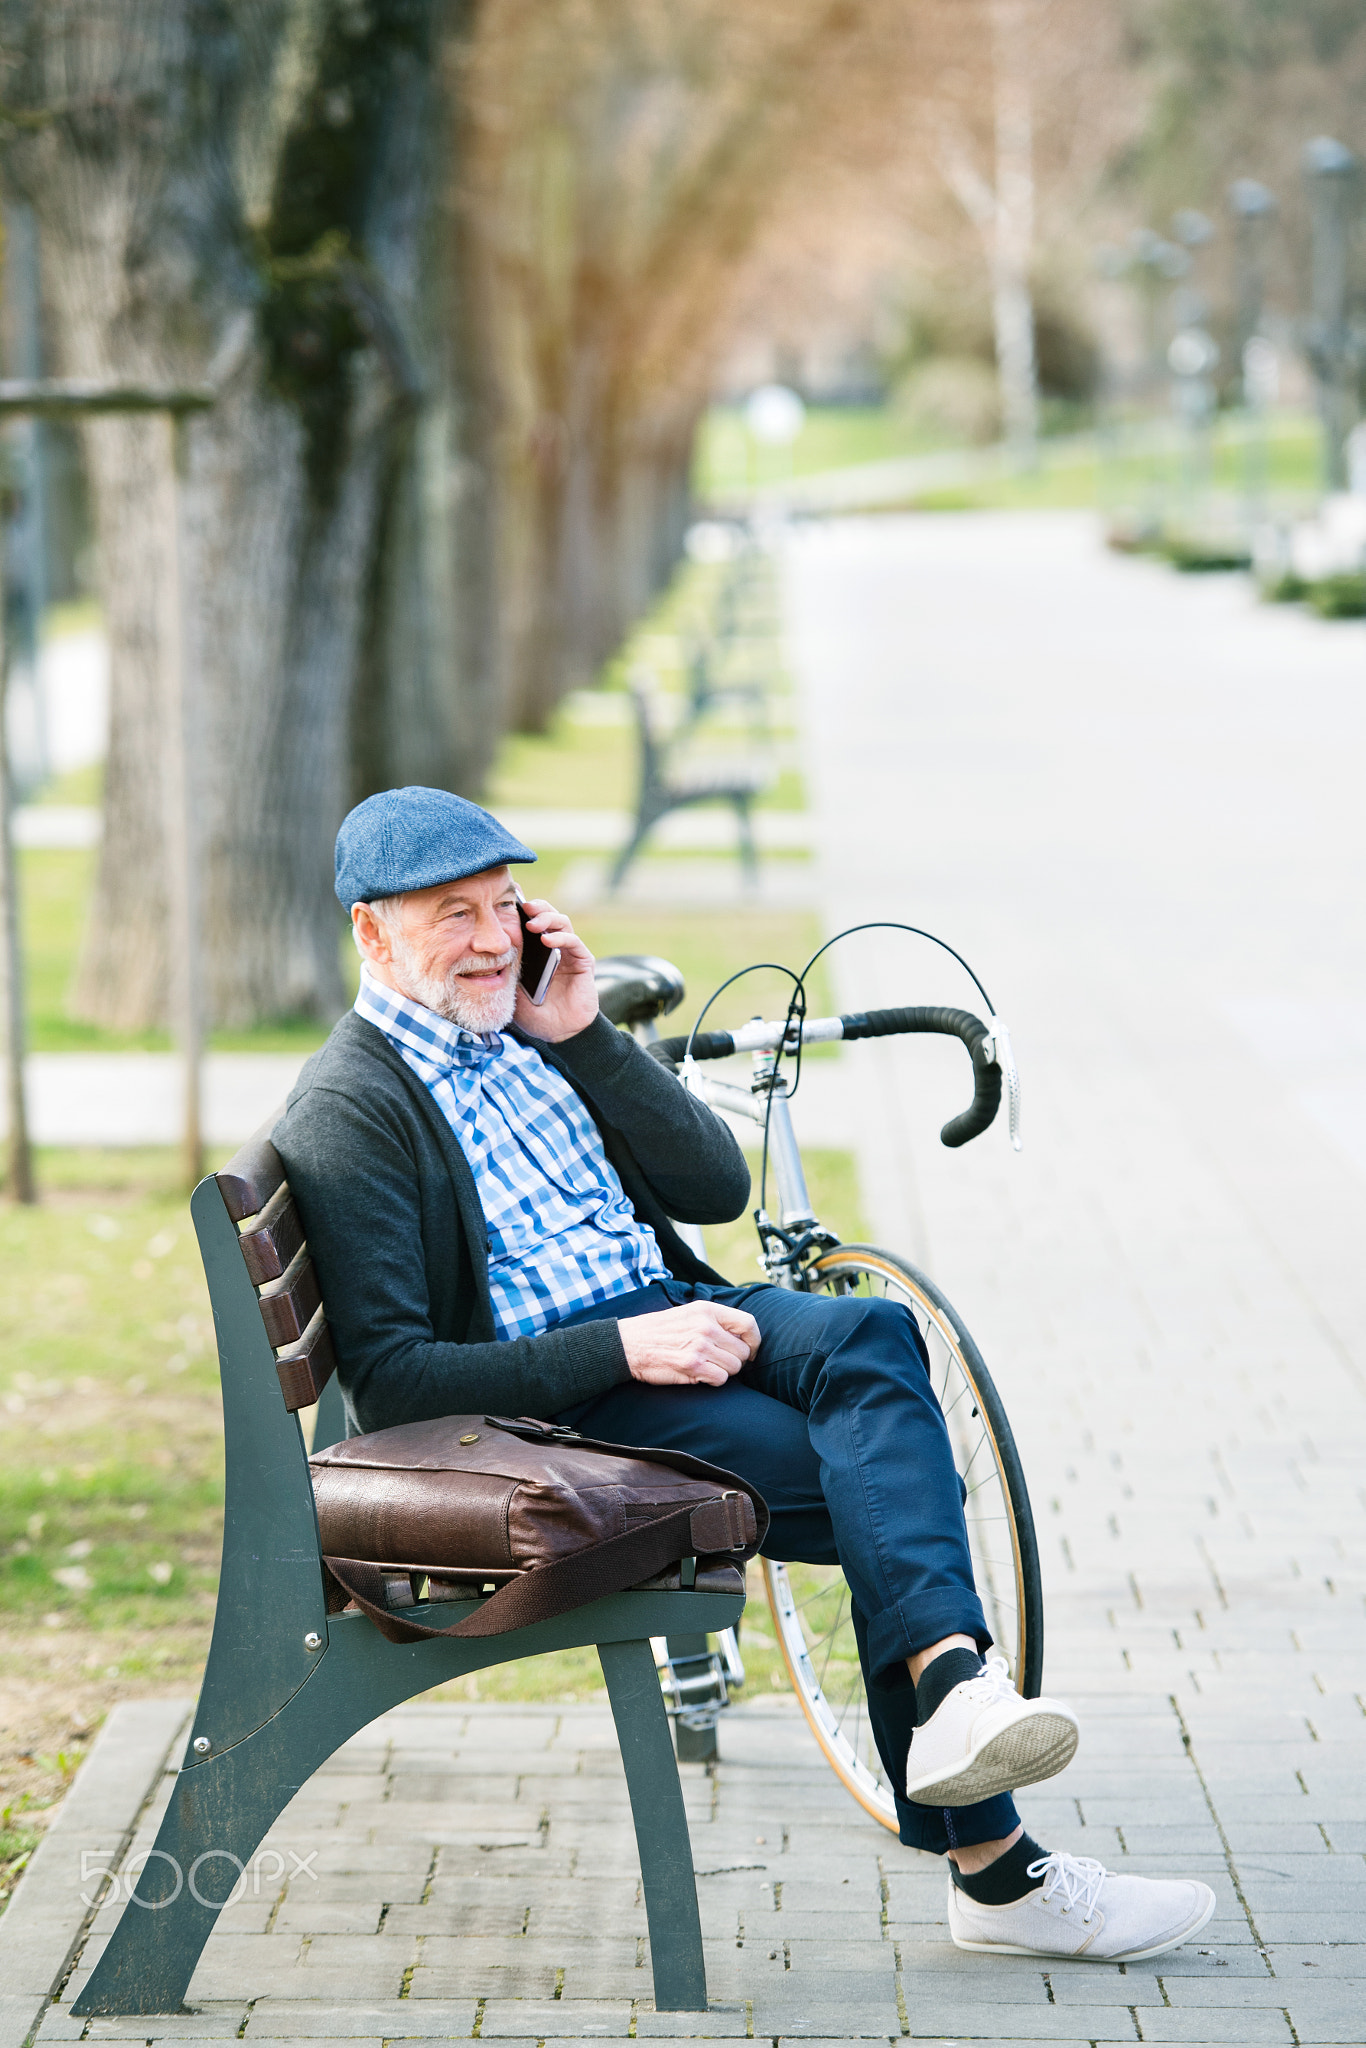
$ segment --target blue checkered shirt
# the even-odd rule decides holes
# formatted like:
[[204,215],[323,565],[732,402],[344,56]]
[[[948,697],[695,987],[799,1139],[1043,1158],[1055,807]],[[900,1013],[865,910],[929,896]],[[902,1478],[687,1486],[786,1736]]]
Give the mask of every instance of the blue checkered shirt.
[[488,1228],[490,1289],[497,1334],[504,1338],[538,1334],[574,1312],[669,1276],[652,1229],[637,1219],[605,1151],[600,1133],[579,1094],[534,1049],[500,1033],[471,1034],[364,973],[354,1009],[382,1032],[430,1092],[455,1134],[472,1170]]

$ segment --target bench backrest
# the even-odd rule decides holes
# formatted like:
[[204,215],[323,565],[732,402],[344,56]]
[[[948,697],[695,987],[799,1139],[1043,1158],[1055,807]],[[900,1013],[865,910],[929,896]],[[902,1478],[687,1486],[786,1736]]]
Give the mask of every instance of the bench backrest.
[[214,1178],[238,1233],[239,1246],[255,1292],[266,1334],[276,1357],[276,1368],[286,1408],[291,1414],[316,1402],[336,1368],[335,1354],[325,1318],[318,1280],[297,1208],[281,1160],[269,1137],[259,1132],[249,1139]]
[[631,692],[636,721],[640,753],[641,789],[642,796],[648,791],[663,790],[668,786],[665,768],[665,748],[660,731],[660,709],[655,691],[648,681],[638,677],[631,682]]

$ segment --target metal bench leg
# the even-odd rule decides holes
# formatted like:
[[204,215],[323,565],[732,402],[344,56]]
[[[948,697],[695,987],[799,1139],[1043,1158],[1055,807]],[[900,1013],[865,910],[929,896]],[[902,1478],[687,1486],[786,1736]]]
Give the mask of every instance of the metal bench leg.
[[749,800],[736,800],[736,808],[742,872],[748,886],[757,888],[759,877],[758,859]]
[[618,889],[657,819],[657,815],[653,813],[637,822],[630,840],[621,850],[614,863],[607,882],[607,893],[613,893]]
[[315,1769],[319,1758],[307,1722],[286,1710],[241,1743],[182,1772],[134,1892],[73,2011],[78,2015],[171,2014],[178,2012],[197,1963],[222,1908],[274,1821]]
[[598,1645],[628,1783],[644,1887],[657,2011],[706,2011],[706,1978],[691,1845],[681,1787],[653,1654],[648,1641],[626,1641]]

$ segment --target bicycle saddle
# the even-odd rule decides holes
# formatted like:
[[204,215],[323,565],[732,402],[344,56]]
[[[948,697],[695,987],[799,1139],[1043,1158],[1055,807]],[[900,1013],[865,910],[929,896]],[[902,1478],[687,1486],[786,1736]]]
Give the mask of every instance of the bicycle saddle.
[[685,984],[680,969],[659,956],[615,955],[596,960],[594,974],[601,1010],[617,1026],[650,1022],[673,1011],[684,1000]]

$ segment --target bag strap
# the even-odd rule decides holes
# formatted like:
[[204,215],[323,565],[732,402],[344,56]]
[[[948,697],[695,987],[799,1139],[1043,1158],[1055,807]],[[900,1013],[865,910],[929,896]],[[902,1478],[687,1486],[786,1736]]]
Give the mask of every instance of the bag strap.
[[552,1618],[656,1575],[684,1556],[731,1552],[738,1557],[752,1555],[757,1545],[747,1534],[739,1496],[694,1504],[525,1573],[498,1589],[477,1611],[451,1627],[439,1628],[399,1617],[386,1604],[384,1571],[378,1564],[328,1556],[322,1560],[334,1579],[391,1642],[407,1643],[435,1637],[482,1638],[511,1632]]

